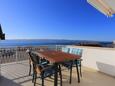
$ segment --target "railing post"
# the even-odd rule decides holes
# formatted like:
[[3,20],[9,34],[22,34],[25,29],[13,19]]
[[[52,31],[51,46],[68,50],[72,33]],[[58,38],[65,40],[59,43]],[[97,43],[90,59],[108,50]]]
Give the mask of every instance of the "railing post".
[[16,54],[16,64],[18,61],[18,47],[15,48]]

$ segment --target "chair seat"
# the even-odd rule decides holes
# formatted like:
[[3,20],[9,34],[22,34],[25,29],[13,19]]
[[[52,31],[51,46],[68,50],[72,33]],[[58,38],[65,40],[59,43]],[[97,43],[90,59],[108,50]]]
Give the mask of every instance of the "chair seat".
[[63,62],[62,65],[67,68],[70,69],[73,63],[74,62],[70,61],[68,62]]
[[40,74],[41,78],[45,78],[50,76],[54,74],[55,73],[55,69],[53,65],[45,65],[45,66],[41,64],[42,65],[38,64],[38,67],[42,66],[41,67],[41,73]]
[[75,65],[77,63],[78,66],[82,64],[80,63],[82,60],[83,59],[78,59],[76,63],[76,61],[73,61],[73,65]]
[[41,75],[41,78],[45,78],[51,76],[55,73],[55,70],[53,69],[46,69],[48,70],[44,71],[43,75]]
[[[76,61],[68,61],[70,62],[66,62],[62,63],[63,66],[68,68],[69,69],[72,67],[74,67],[76,63]],[[78,60],[77,63],[78,66],[81,65],[80,62],[81,61],[83,60]]]

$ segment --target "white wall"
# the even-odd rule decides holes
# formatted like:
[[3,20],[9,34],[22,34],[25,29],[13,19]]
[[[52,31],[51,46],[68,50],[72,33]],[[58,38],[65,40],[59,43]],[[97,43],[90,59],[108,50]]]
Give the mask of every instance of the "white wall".
[[79,48],[83,49],[83,57],[82,55],[83,60],[82,65],[87,67],[95,69],[110,75],[115,76],[115,49],[113,48],[101,48],[89,47],[85,47],[71,46],[67,46],[70,47]]

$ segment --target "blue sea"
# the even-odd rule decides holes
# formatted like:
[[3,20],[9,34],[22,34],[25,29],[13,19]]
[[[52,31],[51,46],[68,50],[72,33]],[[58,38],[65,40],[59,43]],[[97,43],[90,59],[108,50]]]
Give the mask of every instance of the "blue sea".
[[[53,40],[45,39],[41,40],[43,39],[39,40],[41,39],[37,40],[38,39],[34,40],[0,40],[0,47],[10,47],[23,46],[34,46],[47,45],[76,45],[81,42],[85,42],[84,41],[78,40]],[[107,44],[112,44],[112,42],[97,42],[104,46],[109,45]]]
[[47,45],[69,45],[77,43],[77,41],[71,40],[72,41],[68,40],[0,40],[0,47],[10,47],[23,46],[34,46]]

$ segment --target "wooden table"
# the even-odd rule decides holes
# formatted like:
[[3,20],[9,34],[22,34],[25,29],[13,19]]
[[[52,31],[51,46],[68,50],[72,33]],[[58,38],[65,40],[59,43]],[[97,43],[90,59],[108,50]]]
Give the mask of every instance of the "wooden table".
[[[37,53],[40,57],[44,58],[55,65],[55,69],[57,72],[58,67],[59,64],[66,61],[74,60],[78,61],[76,60],[80,58],[80,57],[81,56],[77,55],[66,53],[59,51],[52,51],[48,50],[46,51],[41,51],[43,52],[38,51]],[[55,77],[54,82],[54,86],[57,86],[58,76],[58,75],[56,71],[55,75],[54,79]],[[80,82],[79,71],[78,70],[78,66],[76,63],[77,72],[78,82]]]

